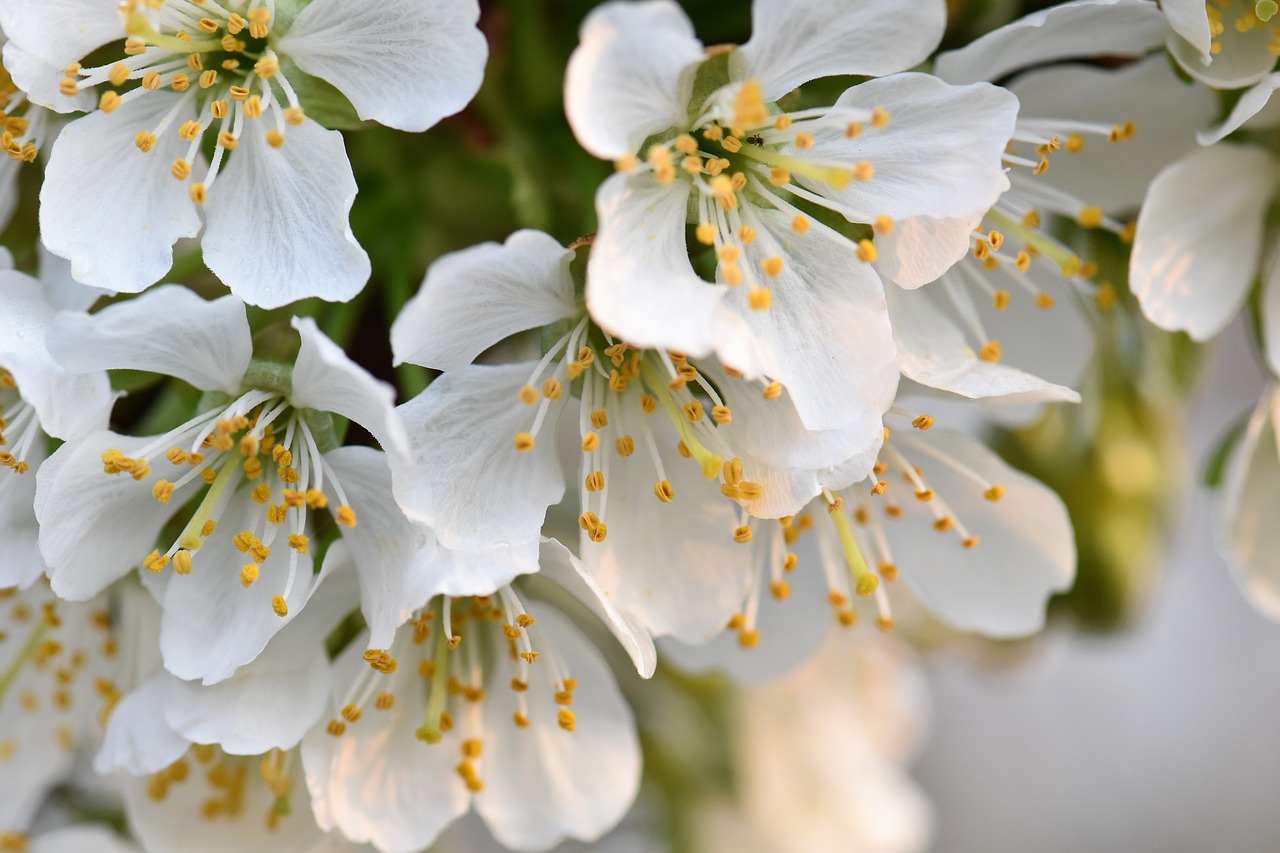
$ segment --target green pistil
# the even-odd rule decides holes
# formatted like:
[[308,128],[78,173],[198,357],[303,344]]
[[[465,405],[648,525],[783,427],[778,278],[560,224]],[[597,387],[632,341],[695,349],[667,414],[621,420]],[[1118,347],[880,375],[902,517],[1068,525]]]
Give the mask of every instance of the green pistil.
[[855,588],[858,595],[868,596],[874,593],[878,587],[879,580],[875,573],[871,571],[857,544],[850,517],[843,511],[843,507],[836,507],[831,509],[830,513],[849,567],[855,579]]
[[[440,722],[447,697],[447,687],[449,656],[450,655],[442,619],[435,627],[435,634],[433,656],[434,670],[432,675],[427,707],[423,724],[415,733],[418,739],[430,744],[437,744],[442,740],[443,732]],[[449,606],[442,597],[441,608]]]
[[1081,263],[1079,257],[1037,230],[993,208],[986,213],[986,218],[992,221],[1002,230],[1014,235],[1025,244],[1053,262],[1063,271],[1064,275],[1072,275],[1079,271]]
[[25,644],[0,677],[0,708],[2,708],[5,697],[24,667],[35,656],[48,629],[48,623],[42,620],[33,629]]
[[647,357],[641,364],[641,372],[647,386],[662,406],[669,419],[678,431],[685,446],[701,467],[705,478],[714,479],[719,475],[723,462],[723,458],[709,450],[701,443],[683,411],[673,398],[660,370],[651,363]]
[[149,44],[177,53],[189,54],[220,50],[222,45],[220,39],[187,40],[159,33],[141,12],[134,12],[128,16],[125,26],[127,35],[141,38]]
[[194,514],[183,530],[178,539],[179,548],[194,551],[198,550],[204,543],[203,529],[217,505],[219,498],[228,487],[237,483],[242,472],[241,458],[234,448],[227,456],[217,476]]

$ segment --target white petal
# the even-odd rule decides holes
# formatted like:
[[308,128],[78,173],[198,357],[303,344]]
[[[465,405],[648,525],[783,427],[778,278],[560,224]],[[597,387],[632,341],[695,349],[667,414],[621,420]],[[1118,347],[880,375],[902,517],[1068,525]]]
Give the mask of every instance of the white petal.
[[660,414],[645,415],[634,399],[610,416],[610,427],[616,419],[619,433],[641,436],[646,428],[652,430],[675,498],[664,504],[654,495],[654,485],[660,478],[646,452],[612,460],[607,479],[606,539],[592,543],[584,533],[577,553],[618,609],[637,619],[656,636],[672,635],[688,642],[701,642],[721,631],[744,596],[749,577],[749,549],[732,539],[739,520],[736,505],[722,496],[717,483],[704,478],[697,464],[665,449],[674,448],[679,438]]
[[169,700],[170,692],[181,683],[168,673],[160,671],[145,680],[122,698],[114,708],[108,721],[102,745],[95,759],[94,768],[100,775],[120,770],[136,775],[154,773],[168,766],[186,753],[191,743],[166,723],[162,711]]
[[587,608],[610,630],[627,652],[640,675],[646,678],[653,676],[657,660],[654,642],[644,627],[618,609],[583,564],[566,547],[556,540],[542,537],[540,553],[540,571],[524,583],[532,582],[534,577],[542,577],[554,582]]
[[233,537],[240,531],[251,530],[264,510],[251,497],[246,487],[233,494],[213,533],[198,551],[193,552],[193,570],[187,575],[175,575],[170,568],[165,570],[162,603],[164,611],[160,641],[165,668],[182,680],[200,679],[208,686],[230,678],[236,669],[254,660],[276,634],[302,611],[314,587],[311,554],[298,554],[296,580],[286,600],[288,611],[285,617],[276,616],[272,606],[273,596],[284,593],[292,552],[282,535],[273,542],[270,556],[260,564],[260,578],[246,589],[240,581],[240,571],[252,558],[234,548]]
[[905,70],[923,62],[941,41],[946,21],[946,6],[939,0],[757,0],[752,3],[752,36],[748,42],[730,56],[730,74],[735,80],[758,79],[766,100],[775,101],[802,84],[823,77],[841,75],[880,76]]
[[1196,152],[1161,171],[1150,187],[1139,218],[1130,267],[1131,287],[1149,321],[1164,329],[1185,331],[1198,341],[1218,333],[1238,311],[1257,269],[1262,238],[1263,214],[1276,189],[1276,168],[1269,154],[1258,148],[1222,144]]
[[565,486],[558,459],[554,428],[561,404],[553,403],[532,450],[521,453],[513,446],[516,434],[531,430],[537,406],[525,406],[517,395],[532,373],[534,365],[518,364],[499,366],[475,365],[439,376],[422,394],[398,408],[409,430],[413,464],[392,469],[396,498],[409,517],[433,527],[442,544],[451,549],[483,549],[498,545],[520,545],[537,539],[547,507],[560,501]]
[[785,385],[805,426],[817,430],[839,429],[870,414],[877,418],[891,406],[899,375],[882,283],[870,265],[859,260],[852,242],[816,222],[802,235],[790,228],[794,213],[775,210],[744,211],[744,219],[757,230],[757,238],[745,250],[746,263],[758,270],[770,257],[784,260],[780,274],[763,282],[772,290],[772,306],[766,310],[752,310],[743,287],[731,292],[731,302],[770,354],[775,368],[771,376]]
[[1241,95],[1225,121],[1212,131],[1201,132],[1197,138],[1201,145],[1210,145],[1219,141],[1243,126],[1256,116],[1267,106],[1274,91],[1280,87],[1280,73],[1274,73],[1267,76]]
[[976,212],[968,216],[942,219],[925,216],[917,216],[895,223],[891,233],[877,235],[875,241],[877,251],[876,270],[901,288],[916,288],[936,280],[967,254],[970,248],[973,231],[983,219],[985,212]]
[[127,474],[105,475],[101,455],[109,449],[118,449],[127,457],[155,438],[123,436],[106,430],[89,433],[60,447],[38,470],[35,511],[40,523],[40,549],[47,562],[53,589],[61,597],[76,601],[91,597],[138,564],[154,548],[158,534],[175,507],[180,507],[196,488],[194,482],[175,492],[171,506],[159,505],[151,493],[155,482],[162,478],[174,481],[180,476],[179,469],[162,456],[153,461],[151,475],[137,482]]
[[370,261],[350,230],[348,216],[357,191],[341,134],[307,119],[287,129],[285,143],[278,149],[267,144],[265,124],[251,122],[214,186],[210,187],[206,204],[207,230],[202,242],[207,266],[247,303],[272,309],[310,296],[343,303],[356,295],[369,279]]
[[567,837],[592,842],[616,825],[633,803],[639,788],[641,761],[634,719],[607,665],[591,644],[559,612],[534,606],[531,611],[538,621],[534,630],[552,646],[567,672],[580,683],[574,692],[575,731],[560,728],[551,689],[528,692],[529,729],[521,729],[512,723],[518,695],[503,684],[493,685],[484,706],[484,791],[474,796],[474,806],[498,841],[512,849],[540,851]]
[[[360,605],[371,634],[370,647],[384,649],[390,646],[396,629],[440,590],[435,570],[438,547],[429,529],[412,523],[397,506],[392,495],[391,472],[385,455],[371,448],[351,446],[339,448],[326,454],[325,459],[357,514],[357,526],[343,530],[343,540],[350,545],[349,551],[358,571],[360,587]],[[330,503],[336,505],[337,495],[330,491]]]
[[1273,248],[1263,273],[1263,284],[1261,304],[1261,325],[1267,363],[1273,372],[1280,373],[1280,253]]
[[[461,735],[458,728],[445,732],[442,742],[430,745],[414,737],[426,713],[427,694],[417,673],[402,668],[386,678],[383,688],[397,696],[394,705],[386,711],[369,711],[340,737],[328,735],[323,724],[312,730],[303,741],[302,754],[307,783],[316,804],[323,804],[322,824],[335,826],[353,843],[371,842],[383,853],[411,853],[429,846],[444,827],[467,810],[470,797],[454,768],[460,753]],[[361,657],[366,645],[357,638],[335,662],[334,709],[340,707],[356,673],[368,667]]]
[[349,358],[336,344],[320,331],[314,320],[308,317],[294,317],[291,322],[301,337],[302,344],[293,368],[290,400],[295,406],[342,415],[365,428],[394,459],[404,458],[409,452],[408,438],[403,424],[395,409],[395,390],[387,383],[375,378]]
[[[1235,26],[1233,10],[1229,7],[1223,10],[1223,30],[1213,41],[1220,46],[1219,52],[1203,51],[1174,32],[1168,34],[1167,48],[1180,67],[1195,79],[1213,88],[1234,89],[1250,86],[1262,80],[1275,66],[1275,58],[1270,51],[1272,32],[1271,27],[1257,27],[1241,33]],[[1241,2],[1236,8],[1241,12],[1252,12]]]
[[419,292],[406,305],[391,327],[391,341],[396,364],[407,362],[446,371],[464,368],[485,350],[518,332],[541,327],[575,316],[579,311],[568,266],[575,254],[541,231],[523,230],[512,234],[504,244],[486,243],[445,255],[431,264]]
[[[174,159],[185,157],[188,143],[175,133],[163,133],[150,153],[142,153],[134,143],[139,131],[155,129],[181,96],[175,93],[154,92],[127,102],[111,113],[96,111],[65,125],[52,147],[40,196],[40,232],[47,249],[71,261],[73,274],[80,282],[121,292],[138,292],[160,279],[172,265],[172,246],[180,237],[193,237],[200,231],[200,217],[185,184],[174,179],[168,168]],[[204,168],[200,163],[193,163],[194,177]]]
[[568,120],[580,144],[597,157],[615,159],[637,152],[644,139],[660,131],[686,125],[694,75],[704,57],[701,43],[696,39],[691,22],[677,4],[668,0],[645,0],[633,3],[611,2],[597,7],[585,18],[580,31],[580,43],[571,56],[566,73],[564,100]]
[[[992,363],[981,360],[966,340],[959,326],[939,309],[930,290],[889,292],[894,334],[899,347],[899,360],[903,375],[921,384],[970,398],[1000,397],[1033,395],[1038,400],[1062,400],[1079,402],[1079,394],[1004,363]],[[1038,324],[1023,323],[1033,334]],[[1021,293],[1019,301],[1031,301]]]
[[69,97],[60,92],[60,82],[67,77],[63,70],[67,65],[51,63],[28,51],[14,41],[9,41],[3,47],[3,62],[5,70],[9,72],[15,85],[34,103],[62,113],[92,110],[97,104],[92,90],[85,90]]
[[[995,81],[1015,70],[1069,58],[1092,58],[1107,55],[1134,55],[1148,52],[1165,42],[1166,24],[1159,8],[1148,0],[1076,0],[1036,12],[987,34],[961,49],[943,53],[938,58],[935,71],[940,77],[954,83]],[[1204,50],[1208,51],[1208,28],[1203,3],[1198,0],[1173,0],[1164,4],[1167,12],[1173,4],[1189,2],[1199,8],[1199,15],[1204,24]]]
[[725,286],[706,283],[694,273],[686,254],[685,223],[690,185],[682,180],[663,188],[648,174],[631,176],[621,172],[607,179],[595,197],[600,228],[588,262],[587,303],[592,319],[609,332],[639,347],[673,349],[698,357],[719,349],[723,357],[749,376],[761,373],[761,366],[740,358],[730,358],[727,352],[750,351],[751,335],[745,324],[724,304]]
[[1211,33],[1206,8],[1200,0],[1164,0],[1161,7],[1172,29],[1190,44],[1202,57],[1209,57],[1211,48]]
[[19,200],[19,191],[18,180],[24,162],[15,160],[6,156],[0,163],[0,228],[7,226],[10,220]]
[[30,845],[24,849],[30,853],[136,853],[137,848],[122,839],[103,824],[85,824],[65,826],[39,835],[30,839]]
[[500,545],[487,548],[458,550],[438,546],[431,566],[432,590],[428,598],[437,594],[459,597],[474,595],[490,595],[519,576],[539,572],[539,542],[535,539],[518,545]]
[[906,73],[872,80],[846,90],[835,105],[869,110],[882,105],[890,115],[890,123],[882,129],[870,129],[850,140],[842,128],[830,127],[815,132],[815,147],[795,154],[800,159],[826,163],[870,162],[875,175],[868,181],[855,181],[843,190],[799,179],[837,204],[837,209],[855,221],[872,222],[881,214],[899,220],[922,215],[940,218],[964,216],[989,208],[1008,186],[1001,159],[1005,147],[1013,133],[1018,100],[1006,90],[983,83],[953,87],[928,74]]
[[1272,619],[1280,618],[1280,576],[1274,555],[1280,543],[1280,527],[1274,523],[1275,508],[1280,505],[1280,456],[1274,418],[1278,397],[1274,388],[1262,398],[1228,464],[1220,498],[1218,521],[1219,542],[1229,557],[1236,578],[1254,605]]
[[8,471],[0,472],[6,476],[0,477],[0,540],[6,544],[0,555],[0,588],[11,587],[27,588],[43,573],[44,565],[38,547],[38,527],[33,508],[36,486],[36,472],[45,455],[43,442],[37,440],[25,459],[32,469],[21,475]]
[[51,352],[67,369],[84,374],[92,370],[127,369],[153,372],[179,378],[202,390],[220,390],[234,395],[240,391],[253,351],[251,334],[243,302],[231,294],[209,302],[181,285],[163,285],[133,299],[110,305],[94,315],[62,311],[55,320],[46,340]]
[[422,131],[464,108],[480,89],[488,51],[485,38],[476,27],[479,11],[477,0],[391,0],[381,3],[377,14],[353,15],[345,0],[314,0],[299,13],[286,34],[278,40],[278,49],[309,74],[330,82],[349,99],[361,118],[406,131]]
[[1195,131],[1208,125],[1218,113],[1219,103],[1211,90],[1183,83],[1164,56],[1159,54],[1115,69],[1073,65],[1028,72],[1009,86],[1021,103],[1020,119],[1036,118],[1122,124],[1133,120],[1139,129],[1133,138],[1114,145],[1101,138],[1091,139],[1079,155],[1064,150],[1050,158],[1050,169],[1034,179],[1065,190],[1077,198],[1112,213],[1138,208],[1149,184],[1160,169],[1195,149]]
[[82,59],[97,48],[122,37],[123,33],[118,6],[97,0],[11,0],[0,5],[0,24],[7,39],[38,55],[58,68]]
[[66,259],[51,253],[43,244],[37,245],[39,280],[47,295],[50,302],[56,309],[81,312],[88,311],[100,297],[115,295],[112,291],[87,286],[75,280],[71,273],[71,265]]
[[62,439],[69,439],[92,429],[104,428],[113,398],[102,365],[83,375],[76,375],[59,364],[45,347],[47,333],[54,318],[54,311],[40,285],[28,276],[12,270],[0,271],[0,362],[13,376],[23,399],[34,407],[44,432]]
[[[935,518],[927,503],[913,499],[903,500],[904,516],[898,519],[887,518],[882,522],[895,562],[907,582],[931,611],[951,626],[1001,639],[1028,635],[1038,631],[1044,624],[1046,602],[1052,594],[1069,588],[1075,578],[1076,554],[1073,530],[1061,499],[1044,485],[1009,466],[975,440],[959,434],[932,431],[925,437],[902,436],[894,440],[922,470],[926,482],[948,506],[958,521],[981,540],[976,547],[964,548],[956,531],[940,532],[932,528]],[[957,467],[957,463],[1006,490],[1001,501],[984,500],[983,489]],[[945,463],[919,449],[924,443],[949,457]]]

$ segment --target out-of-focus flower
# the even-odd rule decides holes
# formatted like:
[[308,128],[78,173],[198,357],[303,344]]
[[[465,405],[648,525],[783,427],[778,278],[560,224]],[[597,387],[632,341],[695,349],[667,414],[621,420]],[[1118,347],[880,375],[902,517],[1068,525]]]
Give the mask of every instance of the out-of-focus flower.
[[[407,438],[393,407],[394,392],[352,361],[307,318],[292,320],[302,345],[293,366],[252,361],[253,349],[243,303],[232,295],[208,302],[179,286],[165,286],[92,315],[60,314],[47,337],[60,362],[72,371],[128,368],[177,377],[206,392],[195,417],[160,436],[134,437],[103,430],[84,434],[62,446],[42,467],[37,480],[36,514],[40,522],[40,545],[56,593],[74,600],[91,596],[139,564],[153,574],[172,566],[163,601],[167,622],[161,638],[167,668],[179,677],[218,682],[255,657],[314,591],[309,512],[330,511],[340,527],[355,528],[365,507],[353,506],[330,456],[334,451],[331,414],[359,423],[393,454],[407,454]],[[355,557],[363,571],[385,572],[382,552],[364,547]],[[166,545],[155,546],[163,528],[178,512],[183,526]],[[189,517],[185,508],[200,497]]]
[[[1011,133],[1016,103],[1009,93],[987,84],[953,86],[923,74],[893,74],[924,59],[940,37],[945,15],[942,3],[820,2],[787,3],[762,0],[753,5],[753,36],[743,47],[707,58],[682,10],[670,2],[608,3],[588,16],[566,77],[566,110],[579,141],[595,155],[616,160],[621,168],[596,194],[600,222],[586,295],[593,319],[609,332],[638,345],[671,348],[697,356],[717,353],[723,363],[751,377],[764,376],[788,387],[804,425],[814,429],[841,429],[867,410],[879,414],[890,406],[897,373],[881,285],[869,262],[912,263],[937,270],[925,282],[965,254],[973,222],[1008,185],[999,161]],[[849,89],[831,107],[787,112],[776,103],[795,87],[815,78],[837,74],[890,75]],[[715,252],[717,285],[699,279],[687,256],[684,225],[689,217],[695,222],[697,243]],[[867,227],[857,241],[824,224],[825,210]],[[902,230],[916,217],[932,217],[934,233],[903,240]]]
[[[577,503],[582,558],[622,608],[638,617],[654,632],[699,641],[719,631],[745,589],[745,545],[752,537],[751,517],[778,517],[796,512],[824,487],[840,488],[867,475],[882,437],[877,411],[865,410],[850,427],[819,432],[805,429],[781,385],[750,381],[714,362],[659,350],[634,349],[608,335],[592,322],[577,299],[570,267],[575,254],[540,232],[518,232],[504,245],[487,244],[444,257],[430,268],[421,291],[392,326],[395,358],[447,371],[422,394],[399,408],[410,432],[414,461],[394,471],[396,494],[409,517],[432,526],[445,548],[464,550],[497,546],[536,549],[547,508],[564,497],[566,467],[582,480]],[[547,349],[540,361],[498,365],[472,363],[482,352],[515,333],[546,328]],[[560,466],[556,420],[577,420],[573,454],[581,460]]]
[[[475,0],[397,0],[380,4],[376,14],[351,15],[344,0],[315,0],[300,11],[260,0],[233,0],[221,4],[88,0],[54,3],[8,0],[0,4],[0,21],[10,39],[4,51],[8,69],[33,100],[61,112],[98,107],[66,127],[53,146],[41,195],[42,237],[52,251],[71,260],[77,280],[132,293],[157,282],[170,266],[174,241],[197,235],[204,220],[203,257],[209,268],[249,303],[273,307],[311,296],[344,302],[360,291],[369,275],[370,262],[349,229],[346,219],[357,190],[341,135],[306,116],[305,96],[313,74],[340,90],[361,117],[404,130],[423,130],[466,105],[481,82],[488,47],[475,25],[479,9]],[[90,67],[83,62],[122,38],[120,57]],[[213,158],[205,163],[201,145],[213,134]]]
[[[309,733],[303,743],[304,766],[318,823],[389,853],[418,850],[431,844],[445,826],[473,807],[499,841],[514,849],[544,849],[567,837],[593,841],[617,823],[629,808],[639,787],[640,753],[631,712],[598,651],[559,612],[526,598],[510,584],[490,596],[467,599],[438,598],[401,631],[389,649],[363,652],[356,641],[337,659],[331,721]],[[593,611],[624,645],[642,676],[652,675],[655,659],[651,640],[616,609],[589,574],[557,541],[543,540],[540,573]]]
[[1273,386],[1262,398],[1246,425],[1228,461],[1219,501],[1218,530],[1220,542],[1242,588],[1257,608],[1273,619],[1280,619],[1280,561],[1276,557],[1277,534],[1274,516],[1280,504],[1280,434],[1276,426],[1280,402],[1280,388]]

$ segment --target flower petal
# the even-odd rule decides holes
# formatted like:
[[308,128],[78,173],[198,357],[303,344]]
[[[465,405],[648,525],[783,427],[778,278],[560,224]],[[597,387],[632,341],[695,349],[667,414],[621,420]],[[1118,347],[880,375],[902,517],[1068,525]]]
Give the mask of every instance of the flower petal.
[[1280,503],[1280,457],[1275,422],[1276,408],[1280,398],[1273,387],[1260,401],[1228,464],[1220,498],[1218,518],[1219,541],[1227,554],[1235,577],[1255,607],[1271,618],[1280,618],[1280,577],[1274,557],[1276,547],[1280,545],[1280,528],[1274,522],[1274,510]]
[[93,823],[63,826],[50,831],[44,832],[30,840],[29,846],[24,849],[30,853],[136,853],[137,848],[125,841],[104,825]]
[[[26,50],[15,41],[10,40],[3,46],[3,63],[5,70],[9,72],[15,85],[34,103],[62,113],[93,110],[97,103],[92,90],[86,90],[69,97],[60,92],[60,82],[67,77],[63,70],[67,63],[53,64]],[[119,36],[118,17],[115,23],[117,33],[106,40],[111,40]],[[0,17],[5,16],[0,8]]]
[[295,406],[342,415],[365,428],[394,459],[404,458],[409,452],[409,440],[403,424],[395,409],[395,390],[387,383],[375,378],[354,362],[318,328],[313,318],[294,317],[291,323],[301,336],[302,344],[293,368],[290,400]]
[[483,708],[485,727],[485,789],[474,797],[474,807],[499,842],[514,849],[542,850],[567,837],[589,842],[597,839],[619,822],[638,794],[641,760],[634,718],[607,665],[590,643],[558,611],[534,605],[530,610],[537,620],[535,631],[553,648],[565,671],[579,682],[573,697],[574,731],[565,731],[557,722],[559,707],[552,701],[551,690],[530,692],[527,704],[530,728],[515,727],[511,717],[517,710],[518,693],[501,684],[490,690]]
[[101,364],[78,376],[58,363],[46,348],[46,335],[54,318],[54,309],[40,285],[32,278],[13,270],[1,270],[0,276],[0,363],[16,380],[20,396],[35,409],[43,432],[64,439],[69,439],[90,430],[104,428],[114,398]]
[[1266,361],[1273,372],[1280,373],[1280,252],[1273,248],[1263,272],[1260,318]]
[[1199,133],[1197,137],[1200,144],[1206,146],[1217,142],[1249,123],[1256,117],[1263,118],[1259,115],[1270,102],[1271,97],[1275,90],[1280,88],[1280,73],[1274,73],[1267,76],[1241,95],[1225,121],[1215,129]]
[[[1035,12],[983,36],[961,49],[945,52],[938,57],[934,73],[953,84],[997,80],[1014,71],[1069,58],[1093,58],[1108,55],[1130,56],[1149,52],[1164,43],[1167,26],[1159,8],[1146,0],[1077,0]],[[1208,28],[1203,3],[1198,0],[1172,0],[1163,5],[1167,13],[1176,5],[1188,3],[1199,8],[1199,16],[1204,25],[1204,50],[1208,51]]]
[[833,207],[855,222],[873,222],[882,214],[898,220],[919,216],[947,219],[987,210],[1008,186],[1002,163],[1003,150],[1012,136],[1018,104],[1016,98],[1006,90],[983,83],[955,87],[927,74],[906,73],[869,81],[849,89],[837,100],[836,106],[868,110],[883,106],[891,116],[887,127],[869,129],[851,140],[840,126],[815,130],[815,146],[795,153],[796,158],[824,164],[869,162],[874,170],[872,179],[853,182],[841,190],[802,177],[798,180],[834,203]]
[[330,82],[349,99],[361,118],[405,131],[422,131],[464,108],[480,89],[488,51],[485,38],[475,26],[480,13],[477,0],[383,0],[376,14],[352,15],[346,0],[314,0],[298,14],[287,33],[277,41],[280,52],[295,61],[304,72]]
[[605,330],[636,346],[679,350],[693,356],[703,356],[719,349],[722,358],[749,376],[759,375],[764,367],[752,360],[751,334],[745,323],[725,304],[726,286],[707,283],[696,276],[688,260],[685,238],[685,223],[690,185],[682,180],[664,188],[649,174],[629,175],[621,172],[609,178],[597,192],[596,205],[600,226],[588,263],[587,305],[592,318]]
[[124,36],[117,6],[92,0],[13,0],[0,4],[0,27],[9,41],[20,44],[25,50],[32,52],[61,69],[71,62],[81,60],[96,49]]
[[641,142],[655,133],[686,124],[695,70],[705,57],[688,18],[678,5],[670,0],[645,0],[637,2],[601,4],[586,17],[580,31],[580,43],[571,56],[566,73],[564,102],[568,120],[580,144],[595,156],[612,160],[638,153]]
[[823,77],[842,75],[881,76],[908,69],[926,60],[941,41],[946,21],[946,6],[939,0],[757,0],[752,3],[752,36],[746,44],[730,55],[730,73],[734,80],[757,79],[766,100],[775,101],[802,84]]
[[513,444],[516,434],[531,430],[537,407],[523,406],[518,393],[532,375],[534,366],[526,363],[500,366],[475,365],[439,376],[422,394],[398,408],[409,430],[413,463],[392,470],[396,498],[409,517],[433,527],[442,545],[453,550],[484,549],[499,545],[519,545],[536,540],[548,507],[562,499],[565,486],[554,438],[554,423],[562,403],[550,403],[547,424],[537,437],[533,449],[520,453]]
[[1210,55],[1212,39],[1209,20],[1206,12],[1206,8],[1200,0],[1164,0],[1161,7],[1170,25],[1176,33],[1188,42],[1201,56],[1206,57]]
[[202,390],[218,390],[233,394],[239,393],[253,352],[251,333],[243,302],[231,294],[209,302],[181,285],[163,285],[130,300],[110,305],[95,314],[61,312],[53,322],[46,341],[53,356],[68,369],[80,373],[113,369],[148,371],[179,378]]
[[122,770],[135,776],[154,773],[168,766],[185,754],[191,743],[165,722],[163,713],[156,713],[166,706],[172,690],[181,683],[167,672],[160,671],[145,680],[122,698],[114,708],[108,720],[102,743],[94,762],[94,770],[102,775]]
[[341,134],[307,119],[288,129],[285,143],[276,149],[266,141],[266,127],[252,122],[209,194],[206,207],[207,227],[203,242],[205,264],[247,303],[272,309],[310,296],[343,303],[362,290],[370,275],[370,260],[352,233],[347,219],[357,190]]
[[37,247],[39,273],[38,278],[50,302],[55,309],[82,312],[88,311],[100,297],[115,295],[112,291],[87,286],[75,280],[71,273],[71,265],[66,259],[53,254],[41,243]]
[[[1260,26],[1242,31],[1235,26],[1228,9],[1222,30],[1213,40],[1218,50],[1202,50],[1175,32],[1169,32],[1166,44],[1169,52],[1181,68],[1193,78],[1213,88],[1236,89],[1251,86],[1265,78],[1275,65],[1275,59],[1270,50],[1272,28]],[[1195,28],[1198,36],[1203,32],[1198,23]],[[1203,7],[1198,14],[1207,21]],[[1171,24],[1178,20],[1171,16]]]
[[8,471],[0,472],[0,526],[0,540],[6,544],[0,556],[0,588],[12,587],[27,588],[42,574],[45,565],[38,548],[38,527],[33,508],[36,486],[36,471],[46,455],[42,441],[36,441],[24,459],[33,469],[21,475]]
[[[926,483],[948,506],[957,521],[980,540],[975,547],[964,548],[955,532],[940,532],[932,528],[935,518],[928,503],[912,499],[903,502],[904,516],[884,520],[883,528],[894,558],[907,582],[931,611],[953,627],[997,638],[1023,637],[1042,629],[1046,602],[1052,594],[1069,588],[1075,578],[1076,550],[1071,523],[1060,497],[1042,484],[1006,464],[977,441],[966,436],[934,430],[927,437],[901,436],[893,440],[922,470]],[[994,502],[984,499],[983,490],[965,469],[1004,489],[1003,498]]]
[[[175,93],[153,92],[125,103],[111,113],[97,111],[65,125],[52,147],[40,196],[40,232],[47,249],[71,261],[73,274],[80,282],[120,292],[139,292],[160,279],[171,268],[173,244],[181,237],[193,237],[200,231],[200,217],[185,185],[171,177],[167,164],[186,156],[187,142],[175,133],[162,133],[152,150],[144,154],[134,143],[139,130],[157,128],[182,96]],[[193,176],[203,169],[202,161],[193,164]]]
[[524,230],[512,234],[504,244],[486,243],[443,256],[430,265],[420,290],[405,306],[391,327],[391,341],[396,365],[407,362],[446,371],[460,369],[470,364],[485,350],[518,332],[541,327],[575,316],[579,311],[568,267],[574,253],[543,232]]
[[974,229],[980,224],[985,215],[985,210],[961,217],[939,219],[928,216],[917,216],[895,223],[891,232],[877,235],[875,241],[877,252],[876,269],[883,276],[902,288],[913,289],[936,280],[969,252]]
[[1151,185],[1139,217],[1130,266],[1131,288],[1148,319],[1162,329],[1187,331],[1195,340],[1204,340],[1219,332],[1238,311],[1259,265],[1264,212],[1276,189],[1277,171],[1270,154],[1258,148],[1221,144],[1196,152],[1161,171]]

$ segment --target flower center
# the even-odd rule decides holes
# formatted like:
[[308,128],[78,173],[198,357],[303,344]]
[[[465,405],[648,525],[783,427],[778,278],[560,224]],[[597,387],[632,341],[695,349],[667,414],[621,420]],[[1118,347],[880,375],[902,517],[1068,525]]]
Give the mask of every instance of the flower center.
[[0,63],[0,144],[11,159],[26,162],[35,162],[39,143],[38,138],[42,123],[35,123],[29,114],[29,103],[24,94],[14,83],[7,69]]
[[[294,754],[273,750],[260,757],[243,757],[227,755],[213,745],[192,745],[187,755],[150,777],[147,788],[148,797],[157,802],[166,800],[174,787],[187,784],[207,786],[208,791],[200,806],[201,817],[208,822],[219,819],[236,820],[244,814],[248,803],[254,795],[266,794],[269,804],[266,813],[266,825],[269,831],[274,831],[282,818],[290,814],[290,794],[292,789],[291,766]],[[255,768],[265,786],[266,792],[253,790]],[[197,772],[192,772],[194,762]]]
[[[1280,21],[1272,22],[1280,6],[1273,0],[1211,0],[1205,4],[1212,39],[1210,53],[1215,56],[1223,51],[1225,45],[1231,45],[1232,49],[1240,49],[1247,38],[1249,49],[1258,48],[1265,44],[1267,50],[1274,56],[1280,57]],[[1229,28],[1239,36],[1221,39]]]

